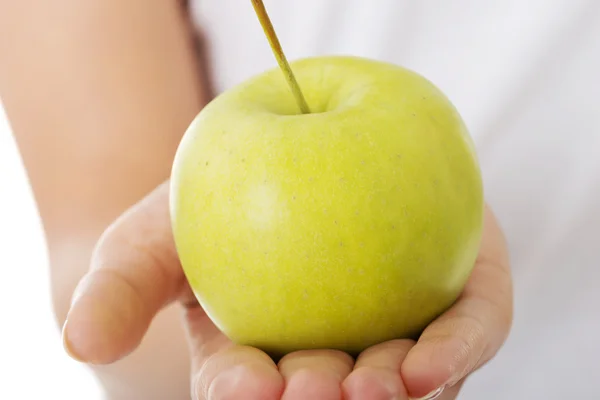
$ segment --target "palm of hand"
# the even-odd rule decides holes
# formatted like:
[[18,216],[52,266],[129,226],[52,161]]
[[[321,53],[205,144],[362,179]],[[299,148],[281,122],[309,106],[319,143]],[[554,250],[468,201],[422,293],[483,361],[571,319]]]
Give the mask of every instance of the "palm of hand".
[[173,243],[168,212],[168,185],[164,184],[126,213],[107,230],[94,253],[91,272],[79,284],[63,333],[67,351],[77,359],[98,364],[110,363],[123,357],[138,346],[153,317],[168,303],[178,301],[183,305],[192,361],[192,395],[196,399],[294,400],[317,399],[395,399],[430,398],[444,389],[439,400],[451,400],[455,398],[464,379],[494,356],[508,335],[512,318],[512,286],[506,246],[501,232],[490,210],[486,210],[484,236],[478,261],[462,295],[452,307],[425,330],[417,342],[409,340],[395,340],[371,347],[354,359],[347,354],[333,350],[300,351],[286,355],[277,364],[265,353],[255,348],[235,345],[222,334],[199,306],[186,283]]

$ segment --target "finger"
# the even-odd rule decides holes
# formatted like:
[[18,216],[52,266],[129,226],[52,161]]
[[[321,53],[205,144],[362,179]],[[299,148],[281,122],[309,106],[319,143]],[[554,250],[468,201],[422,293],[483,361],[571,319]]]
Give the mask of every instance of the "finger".
[[168,186],[164,183],[138,204],[131,208],[106,231],[95,250],[91,260],[92,268],[77,287],[63,330],[63,340],[67,351],[77,360],[97,364],[110,363],[122,358],[137,347],[156,313],[176,297],[185,283],[185,279],[179,263],[173,242],[168,211]]
[[336,400],[342,399],[341,384],[353,368],[353,359],[346,353],[335,350],[306,350],[291,353],[283,357],[279,363],[279,370],[285,379],[286,385],[282,400],[303,400],[307,399]]
[[191,303],[187,306],[185,316],[192,359],[192,399],[197,400],[209,399],[214,400],[242,399],[253,400],[279,400],[283,391],[284,383],[283,379],[272,359],[266,353],[254,348],[235,345],[221,333],[204,312],[199,305]]
[[419,398],[411,397],[410,396],[409,400],[455,400],[457,397],[463,384],[464,380],[450,387],[441,387],[432,392],[431,392],[424,396]]
[[400,375],[400,367],[407,354],[414,344],[412,340],[395,340],[373,346],[359,355],[353,371],[343,383],[344,398],[350,400],[385,400],[394,399],[403,400],[407,399],[407,393]]
[[454,385],[468,374],[481,366],[495,355],[507,337],[512,322],[512,286],[506,245],[500,229],[491,211],[486,210],[483,238],[480,253],[473,272],[461,296],[452,307],[425,330],[406,358],[401,369],[402,376],[410,394],[418,399],[441,387]]
[[[424,399],[423,400],[456,400],[463,385],[464,381],[464,380],[458,382],[458,383],[439,392],[438,397],[432,397]],[[410,399],[413,400],[420,400],[422,399]]]
[[237,399],[258,400],[279,400],[284,387],[284,382],[275,365],[268,355],[255,348],[242,346],[231,346],[207,359],[200,370],[193,376],[194,399],[201,400],[207,399],[214,400],[233,400]]

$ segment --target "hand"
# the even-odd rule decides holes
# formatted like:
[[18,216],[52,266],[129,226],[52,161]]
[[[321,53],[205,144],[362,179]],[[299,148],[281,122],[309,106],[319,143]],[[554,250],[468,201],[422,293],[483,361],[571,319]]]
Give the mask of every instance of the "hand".
[[463,293],[454,306],[429,326],[416,343],[410,340],[395,340],[368,348],[355,360],[345,353],[333,350],[301,351],[287,355],[276,364],[267,354],[255,348],[234,345],[217,329],[198,304],[186,282],[174,246],[168,212],[168,184],[163,184],[119,219],[105,232],[93,255],[91,269],[76,289],[63,333],[65,346],[70,355],[83,362],[105,364],[121,359],[137,347],[157,312],[171,302],[179,302],[183,309],[192,359],[192,395],[194,399],[294,400],[317,399],[399,399],[418,398],[445,386],[440,400],[454,399],[466,377],[493,357],[507,337],[512,317],[512,291],[506,246],[501,232],[491,212],[486,210],[485,231],[480,254],[471,277]]

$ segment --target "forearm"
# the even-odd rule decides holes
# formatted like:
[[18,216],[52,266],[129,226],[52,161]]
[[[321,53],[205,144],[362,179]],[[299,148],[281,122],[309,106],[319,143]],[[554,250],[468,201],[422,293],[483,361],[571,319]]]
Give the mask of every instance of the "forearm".
[[[63,322],[74,286],[87,270],[90,253],[99,235],[123,211],[168,177],[173,156],[180,138],[188,124],[206,100],[202,84],[201,64],[197,60],[189,27],[179,1],[115,0],[61,0],[46,2],[0,0],[0,94],[25,164],[46,234],[51,259],[53,298],[59,324]],[[170,319],[171,331],[160,324],[149,332],[146,344],[127,360],[97,371],[108,389],[118,398],[119,386],[127,386],[135,391],[139,384],[149,389],[145,395],[138,391],[135,398],[149,398],[147,393],[158,394],[161,383],[153,374],[159,374],[154,347],[182,339],[176,319]],[[173,362],[173,379],[185,385],[187,367],[185,358]],[[174,343],[173,358],[185,356],[184,345]],[[169,399],[188,392],[187,386],[170,392]]]

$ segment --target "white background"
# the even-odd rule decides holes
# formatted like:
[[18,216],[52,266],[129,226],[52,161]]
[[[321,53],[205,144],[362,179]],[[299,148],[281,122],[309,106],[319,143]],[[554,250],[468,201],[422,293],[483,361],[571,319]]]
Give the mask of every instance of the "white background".
[[53,318],[49,287],[47,254],[38,216],[22,163],[3,111],[0,104],[0,319],[0,400],[11,400],[58,399],[65,400],[97,400],[101,398],[95,381],[88,369],[67,357],[62,349],[59,330]]

